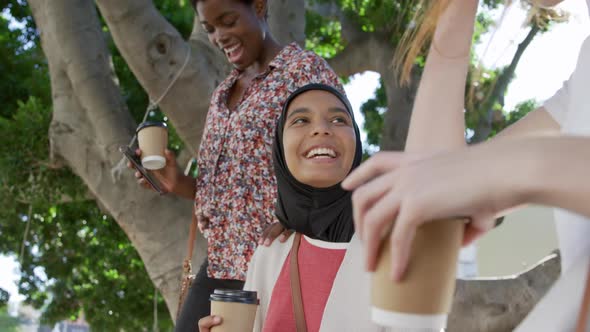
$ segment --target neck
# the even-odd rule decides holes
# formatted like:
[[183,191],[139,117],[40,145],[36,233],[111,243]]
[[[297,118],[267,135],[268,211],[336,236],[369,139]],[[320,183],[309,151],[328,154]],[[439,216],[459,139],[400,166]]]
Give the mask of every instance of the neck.
[[266,37],[263,43],[262,48],[259,59],[258,59],[251,65],[244,70],[244,73],[248,75],[257,75],[263,73],[267,69],[269,64],[277,55],[281,51],[282,47],[270,34],[267,27],[264,28],[267,30]]

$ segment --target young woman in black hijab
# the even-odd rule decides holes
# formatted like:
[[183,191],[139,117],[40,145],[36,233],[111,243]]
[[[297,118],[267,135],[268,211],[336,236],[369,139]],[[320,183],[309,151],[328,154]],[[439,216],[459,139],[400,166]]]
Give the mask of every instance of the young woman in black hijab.
[[331,242],[349,242],[354,232],[352,217],[351,192],[342,189],[340,183],[350,171],[360,165],[362,158],[362,149],[359,130],[354,118],[352,109],[346,97],[332,87],[319,84],[309,84],[295,91],[288,99],[276,129],[273,148],[273,163],[277,180],[278,192],[276,214],[279,220],[285,227],[314,239]]
[[[351,287],[340,281],[338,288],[333,287],[342,274],[355,275],[355,280],[363,280],[367,284],[362,267],[361,255],[357,250],[352,264],[349,249],[354,233],[352,213],[351,193],[343,190],[339,184],[351,171],[361,163],[362,151],[359,130],[354,118],[352,109],[346,97],[329,85],[311,84],[298,89],[288,98],[276,128],[273,150],[273,163],[277,180],[278,194],[276,213],[279,220],[286,228],[294,230],[297,234],[284,243],[276,241],[269,247],[261,246],[256,250],[247,275],[245,289],[258,292],[260,302],[253,331],[297,331],[293,310],[290,267],[293,244],[297,249],[297,262],[305,322],[308,331],[329,330],[343,330],[339,322],[346,322],[348,328],[366,331],[380,331],[378,327],[372,324],[367,314],[356,315],[349,321],[328,313],[347,311],[360,311],[359,303],[368,313],[368,288],[356,287],[363,292],[354,303],[332,299],[346,293],[357,293],[346,289]],[[201,332],[209,331],[210,327],[220,324],[224,317],[208,316],[199,322]]]

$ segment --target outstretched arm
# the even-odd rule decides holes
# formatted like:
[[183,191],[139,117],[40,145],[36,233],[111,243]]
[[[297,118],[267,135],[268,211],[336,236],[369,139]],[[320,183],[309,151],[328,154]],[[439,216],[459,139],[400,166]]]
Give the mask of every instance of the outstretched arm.
[[406,151],[415,152],[425,152],[438,151],[465,146],[464,129],[464,96],[474,24],[474,20],[478,4],[478,0],[451,0],[447,8],[441,16],[435,31],[422,76],[412,114],[406,146]]
[[[502,212],[525,203],[537,204],[564,208],[590,217],[590,170],[590,137],[561,136],[557,137],[542,137],[492,141],[462,149],[458,149],[423,159],[414,157],[407,153],[390,153],[378,155],[370,160],[349,177],[343,184],[348,189],[356,188],[353,198],[355,205],[367,207],[362,223],[365,228],[385,224],[393,219],[392,206],[404,212],[397,217],[396,224],[400,246],[405,250],[409,250],[413,232],[424,223],[454,216],[470,216],[473,224],[463,240],[471,241],[493,226],[489,221]],[[365,231],[365,242],[370,243],[378,240],[379,232]],[[390,170],[376,180],[368,182],[384,163]],[[368,247],[369,268],[375,265],[375,249]],[[398,262],[400,271],[405,269],[406,261]]]
[[559,207],[590,217],[590,137],[560,136],[562,137],[547,137],[531,139],[523,142],[521,147],[515,147],[517,153],[530,154],[531,162],[528,166],[529,176],[524,176],[522,202]]

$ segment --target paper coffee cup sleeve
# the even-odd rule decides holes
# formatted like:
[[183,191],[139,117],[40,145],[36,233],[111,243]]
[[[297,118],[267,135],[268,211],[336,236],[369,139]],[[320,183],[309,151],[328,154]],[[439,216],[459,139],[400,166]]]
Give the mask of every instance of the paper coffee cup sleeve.
[[166,165],[166,161],[164,157],[160,156],[147,156],[143,158],[142,159],[142,164],[146,169],[153,170],[157,170],[162,168]]
[[373,322],[381,326],[390,327],[392,331],[397,332],[443,332],[447,322],[447,314],[424,315],[395,312],[385,310],[375,307],[371,307],[371,317]]

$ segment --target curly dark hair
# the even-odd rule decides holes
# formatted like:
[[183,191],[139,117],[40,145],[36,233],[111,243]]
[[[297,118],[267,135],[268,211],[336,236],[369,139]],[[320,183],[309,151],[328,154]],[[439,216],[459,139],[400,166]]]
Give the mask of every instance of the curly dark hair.
[[[196,10],[196,6],[199,1],[206,1],[204,0],[191,0],[191,3],[194,9]],[[239,0],[248,5],[250,5],[255,1],[253,0]]]
[[[196,6],[199,1],[207,1],[205,0],[191,0],[191,3],[196,13],[196,10],[197,12]],[[251,5],[253,4],[255,0],[234,0],[236,1],[240,1],[245,4],[247,5]],[[268,19],[269,14],[266,11],[264,18],[267,19]]]

